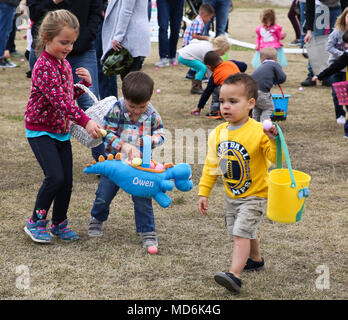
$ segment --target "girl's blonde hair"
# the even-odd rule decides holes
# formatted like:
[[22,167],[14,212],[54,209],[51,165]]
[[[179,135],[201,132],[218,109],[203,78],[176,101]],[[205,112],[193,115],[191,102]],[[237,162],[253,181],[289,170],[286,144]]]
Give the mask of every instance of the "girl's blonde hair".
[[214,51],[219,51],[220,54],[223,55],[229,50],[230,46],[230,45],[227,39],[224,35],[221,35],[215,38],[211,38],[210,41],[212,43]]
[[262,24],[266,24],[268,20],[269,22],[270,20],[271,25],[274,25],[276,22],[276,18],[275,11],[272,9],[264,9],[261,14],[260,17]]
[[47,13],[42,22],[39,29],[38,36],[35,49],[37,57],[40,56],[45,48],[46,43],[51,40],[59,34],[64,27],[68,27],[76,31],[78,37],[79,31],[79,24],[78,20],[75,15],[67,10],[61,9],[62,10],[51,11]]
[[348,8],[347,6],[344,10],[336,20],[335,27],[337,29],[343,32],[345,31],[347,27],[346,23],[345,18],[348,13]]

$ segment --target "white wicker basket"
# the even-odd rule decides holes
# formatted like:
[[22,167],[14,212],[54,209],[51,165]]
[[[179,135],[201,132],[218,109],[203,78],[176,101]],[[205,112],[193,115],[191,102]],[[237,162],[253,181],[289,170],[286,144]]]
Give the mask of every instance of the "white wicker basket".
[[[92,99],[95,103],[85,111],[86,115],[103,127],[103,119],[106,114],[114,104],[117,100],[117,97],[111,96],[99,101],[93,93],[85,86],[81,84],[75,84],[74,86],[84,90]],[[93,148],[99,145],[103,142],[102,138],[93,139],[84,128],[72,122],[70,129],[71,136],[80,142],[80,143],[89,148]]]

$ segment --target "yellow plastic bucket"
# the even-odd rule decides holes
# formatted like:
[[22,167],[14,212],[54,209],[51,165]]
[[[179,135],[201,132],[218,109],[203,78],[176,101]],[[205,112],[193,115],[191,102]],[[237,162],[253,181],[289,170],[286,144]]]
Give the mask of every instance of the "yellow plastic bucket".
[[[296,170],[292,170],[290,159],[287,147],[280,127],[276,124],[279,134],[276,138],[277,154],[277,168],[271,171],[269,175],[268,195],[267,212],[267,217],[274,221],[282,223],[294,223],[301,220],[306,198],[309,196],[309,185],[311,178],[308,174]],[[282,151],[287,163],[287,168],[282,168]]]

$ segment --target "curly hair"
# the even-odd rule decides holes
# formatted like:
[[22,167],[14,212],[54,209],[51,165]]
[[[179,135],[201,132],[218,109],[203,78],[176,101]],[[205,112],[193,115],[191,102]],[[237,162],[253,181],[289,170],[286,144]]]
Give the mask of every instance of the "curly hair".
[[249,99],[254,98],[256,102],[258,95],[258,85],[257,81],[253,79],[250,75],[243,73],[237,73],[227,77],[223,83],[223,85],[233,85],[240,84],[244,86],[244,92],[245,96]]

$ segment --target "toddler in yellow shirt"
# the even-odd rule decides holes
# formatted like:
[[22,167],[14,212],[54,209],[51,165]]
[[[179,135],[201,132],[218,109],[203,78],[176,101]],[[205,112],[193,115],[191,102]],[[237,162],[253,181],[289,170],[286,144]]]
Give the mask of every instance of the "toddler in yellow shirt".
[[199,185],[199,192],[198,209],[201,215],[206,215],[208,208],[208,198],[218,176],[221,174],[225,189],[226,209],[226,222],[227,234],[234,239],[234,246],[231,265],[228,272],[217,272],[214,276],[215,281],[229,290],[235,292],[240,292],[242,286],[241,275],[242,271],[261,270],[264,266],[264,260],[261,256],[259,242],[256,233],[259,224],[267,206],[268,178],[268,170],[272,162],[276,163],[276,148],[275,137],[278,133],[275,124],[268,130],[264,129],[261,123],[249,118],[249,113],[253,108],[257,99],[258,86],[256,81],[249,75],[242,73],[238,73],[228,77],[224,82],[221,88],[219,97],[221,115],[227,121],[216,127],[210,134],[208,140],[208,152]]

